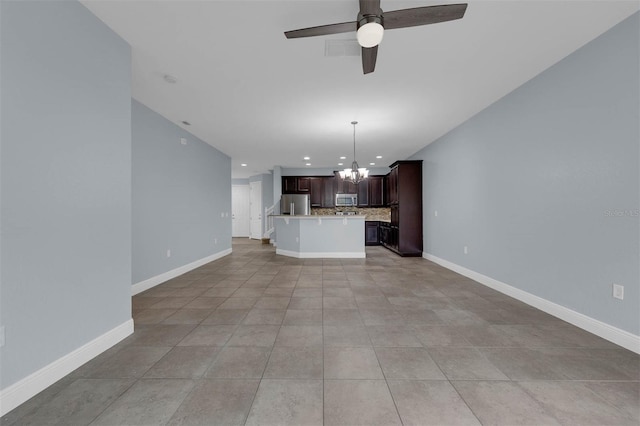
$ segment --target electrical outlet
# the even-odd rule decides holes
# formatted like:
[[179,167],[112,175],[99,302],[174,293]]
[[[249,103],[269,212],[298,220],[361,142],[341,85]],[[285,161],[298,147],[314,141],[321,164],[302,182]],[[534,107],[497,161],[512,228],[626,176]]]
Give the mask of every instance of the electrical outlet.
[[299,243],[299,237],[296,237],[296,243]]
[[0,347],[4,347],[5,343],[5,326],[1,326],[0,329]]
[[221,212],[221,218],[224,218],[224,212]]
[[218,240],[216,239],[218,238],[214,238],[214,244],[218,245],[217,244]]
[[185,138],[180,138],[180,141],[181,145],[187,145],[187,139]]
[[468,254],[468,247],[466,246],[464,246],[463,250],[464,254]]
[[612,296],[617,299],[623,300],[624,298],[624,286],[616,284],[612,284],[613,292]]
[[169,258],[171,257],[171,250],[169,249],[167,249],[166,253],[166,257]]
[[438,212],[436,209],[434,212],[434,216],[437,217],[438,216]]

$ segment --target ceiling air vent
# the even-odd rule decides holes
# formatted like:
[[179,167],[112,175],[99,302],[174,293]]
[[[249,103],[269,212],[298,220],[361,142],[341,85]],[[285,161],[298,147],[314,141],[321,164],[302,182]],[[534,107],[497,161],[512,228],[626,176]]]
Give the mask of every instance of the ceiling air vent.
[[329,57],[360,56],[361,52],[361,48],[356,39],[339,40],[334,39],[330,40],[325,40],[325,56]]

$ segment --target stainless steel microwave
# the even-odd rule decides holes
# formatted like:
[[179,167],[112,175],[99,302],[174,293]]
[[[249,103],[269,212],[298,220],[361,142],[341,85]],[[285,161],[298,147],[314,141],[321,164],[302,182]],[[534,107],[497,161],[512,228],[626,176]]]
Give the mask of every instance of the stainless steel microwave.
[[358,205],[357,194],[348,194],[338,193],[340,194],[336,194],[335,206],[338,207],[355,207]]

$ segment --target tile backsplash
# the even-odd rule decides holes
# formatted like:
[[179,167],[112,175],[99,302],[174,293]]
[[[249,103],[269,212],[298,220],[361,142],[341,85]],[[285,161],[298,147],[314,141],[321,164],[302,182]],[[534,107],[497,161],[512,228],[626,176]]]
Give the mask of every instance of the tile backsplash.
[[359,215],[366,215],[366,220],[377,221],[383,221],[390,222],[390,208],[386,207],[378,208],[364,208],[347,207],[343,208],[311,208],[311,215],[334,215],[338,211],[355,211]]

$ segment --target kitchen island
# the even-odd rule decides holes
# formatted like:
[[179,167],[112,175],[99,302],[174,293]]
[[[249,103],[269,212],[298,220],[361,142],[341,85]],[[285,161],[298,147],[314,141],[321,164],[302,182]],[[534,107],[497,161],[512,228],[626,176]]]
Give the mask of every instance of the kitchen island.
[[366,216],[362,215],[341,216],[335,215],[302,215],[298,216],[278,215],[273,217],[276,237],[276,254],[299,258],[365,258],[365,236],[364,229]]

